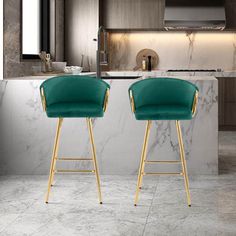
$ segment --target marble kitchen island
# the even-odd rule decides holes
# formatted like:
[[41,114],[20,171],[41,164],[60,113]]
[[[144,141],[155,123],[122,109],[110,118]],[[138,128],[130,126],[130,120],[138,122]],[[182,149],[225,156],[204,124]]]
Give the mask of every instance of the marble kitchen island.
[[[48,174],[56,126],[56,119],[48,118],[43,111],[39,91],[39,87],[42,82],[40,79],[36,80],[32,76],[32,79],[22,80],[4,80],[0,82],[0,135],[1,139],[0,146],[0,174]],[[129,102],[128,91],[129,86],[137,80],[122,79],[124,80],[106,80],[111,86],[108,108],[104,118],[95,119],[93,123],[95,140],[100,170],[101,174],[136,175],[138,170],[145,127],[145,121],[136,121],[131,111]],[[181,121],[189,175],[218,174],[218,80],[212,76],[179,76],[179,78],[190,81],[199,87],[199,100],[197,113],[192,121]],[[148,150],[148,159],[152,160],[165,159],[179,159],[177,137],[174,121],[154,121],[152,127]],[[89,137],[86,128],[86,123],[84,119],[65,119],[62,129],[61,144],[59,151],[59,156],[90,156],[90,151]],[[149,170],[164,171],[175,171],[177,167],[153,165]],[[89,168],[87,163],[73,163],[66,164],[66,168]]]

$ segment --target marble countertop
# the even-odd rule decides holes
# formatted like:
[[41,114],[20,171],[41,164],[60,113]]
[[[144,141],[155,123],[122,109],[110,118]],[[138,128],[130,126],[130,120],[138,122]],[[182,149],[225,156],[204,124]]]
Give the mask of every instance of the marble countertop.
[[[148,71],[113,71],[103,72],[103,76],[128,76],[126,77],[133,76],[139,76],[143,78],[163,76],[178,77],[194,77],[189,79],[197,80],[199,79],[210,80],[216,77],[223,77],[227,78],[232,77],[236,77],[236,71],[213,72],[171,72],[156,70],[150,72]],[[7,80],[45,80],[52,77],[57,76],[56,73],[55,75],[31,76],[17,77],[4,79]],[[97,72],[91,72],[87,73],[82,73],[82,75],[88,75],[95,76]],[[130,79],[128,78],[124,78],[124,80],[126,79]]]
[[[46,74],[44,75],[33,75],[18,77],[7,78],[5,79],[4,77],[4,80],[45,80],[52,77],[66,75],[64,76],[68,76],[72,74]],[[88,76],[96,75],[96,72],[85,72],[80,75],[90,75]]]
[[170,72],[163,70],[154,70],[150,72],[148,71],[111,71],[107,72],[108,75],[113,76],[154,76],[205,76],[224,77],[236,77],[236,71],[230,71],[212,72]]

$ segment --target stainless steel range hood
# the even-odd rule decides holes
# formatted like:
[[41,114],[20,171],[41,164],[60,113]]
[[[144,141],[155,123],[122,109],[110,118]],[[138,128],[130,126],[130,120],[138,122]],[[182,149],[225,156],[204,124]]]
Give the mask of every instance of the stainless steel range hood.
[[166,3],[164,19],[164,26],[166,30],[224,30],[226,23],[226,19],[225,12],[224,1],[218,0],[204,0],[206,1],[196,0],[192,1],[186,0],[166,0]]

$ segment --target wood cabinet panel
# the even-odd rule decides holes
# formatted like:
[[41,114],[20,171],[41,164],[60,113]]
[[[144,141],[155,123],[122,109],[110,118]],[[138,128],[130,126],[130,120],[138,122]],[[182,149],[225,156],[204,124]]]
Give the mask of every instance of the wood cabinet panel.
[[219,100],[219,126],[220,130],[236,130],[236,78],[218,78],[219,97],[218,102]]
[[236,78],[223,78],[225,82],[224,86],[225,88],[224,87],[225,92],[224,94],[225,102],[232,102],[236,103]]
[[146,1],[140,0],[103,0],[102,3],[101,14],[102,24],[108,29],[146,29],[144,30],[160,29],[163,27],[164,7],[164,0],[144,0]]
[[[165,0],[100,0],[101,4],[100,13],[100,23],[108,29],[125,29],[129,30],[136,29],[152,30],[159,29],[157,30],[163,29],[163,25],[165,5]],[[236,29],[236,0],[225,0],[226,18],[226,29],[232,30]]]
[[225,103],[224,99],[224,95],[225,87],[224,78],[218,78],[218,112],[219,126],[225,125],[224,124],[224,103]]
[[226,16],[226,29],[236,29],[236,0],[225,0]]
[[236,103],[225,103],[224,106],[224,125],[227,126],[236,126]]

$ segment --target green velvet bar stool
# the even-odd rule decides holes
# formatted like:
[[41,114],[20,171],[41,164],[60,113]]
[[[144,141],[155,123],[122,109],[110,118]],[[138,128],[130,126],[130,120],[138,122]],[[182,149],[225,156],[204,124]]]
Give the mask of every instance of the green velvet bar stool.
[[[144,175],[183,175],[184,179],[185,187],[187,198],[188,206],[191,206],[191,200],[189,188],[189,183],[183,143],[181,129],[179,120],[191,120],[195,114],[198,100],[198,88],[193,84],[183,80],[171,78],[151,78],[139,81],[133,84],[129,89],[129,94],[132,110],[137,120],[147,120],[146,128],[143,145],[140,164],[134,205],[137,205],[139,193],[141,188]],[[170,161],[147,161],[147,148],[152,120],[175,120],[177,130],[180,152],[180,161],[168,160]],[[172,173],[161,172],[145,173],[145,164],[160,164],[158,163],[169,164],[182,164],[182,172]]]
[[[58,118],[58,121],[53,151],[49,176],[48,183],[48,188],[45,201],[48,203],[49,195],[55,173],[94,173],[96,176],[98,191],[99,201],[102,205],[102,200],[100,184],[100,180],[97,162],[96,153],[92,128],[92,123],[91,118],[103,117],[105,110],[106,112],[110,86],[105,82],[103,80],[86,76],[63,76],[59,77],[55,77],[47,80],[40,85],[40,91],[43,107],[48,117],[53,118]],[[59,158],[58,155],[59,139],[61,131],[62,122],[64,118],[86,118],[88,127],[91,145],[92,158],[67,158],[63,157]],[[62,170],[56,169],[56,161],[93,161],[94,166],[94,170]]]

